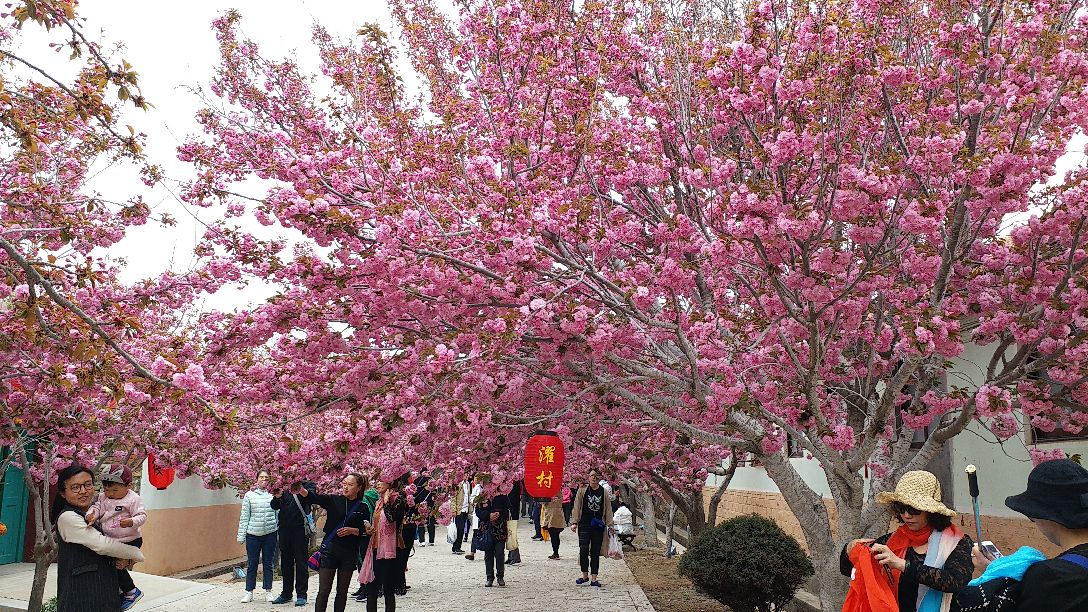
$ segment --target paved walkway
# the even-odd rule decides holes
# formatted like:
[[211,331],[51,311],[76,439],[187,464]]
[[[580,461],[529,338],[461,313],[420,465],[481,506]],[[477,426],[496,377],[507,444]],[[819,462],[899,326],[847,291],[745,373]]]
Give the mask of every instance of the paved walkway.
[[[579,577],[576,536],[568,531],[562,533],[561,561],[547,560],[551,552],[550,543],[531,541],[532,528],[524,519],[519,528],[522,564],[506,570],[506,588],[485,588],[483,554],[478,554],[475,561],[468,561],[459,555],[451,555],[450,545],[445,544],[445,530],[439,525],[439,545],[418,548],[409,563],[408,582],[412,587],[408,595],[398,598],[398,610],[434,612],[493,610],[524,612],[544,612],[578,610],[592,610],[602,612],[652,612],[653,608],[623,561],[602,558],[600,578],[603,584],[601,589],[575,586],[574,580]],[[239,604],[243,591],[241,582],[224,577],[205,581],[213,589],[167,602],[145,601],[132,610],[167,610],[179,612],[207,612],[211,610],[294,610],[293,605],[273,606],[263,601],[263,592],[250,604]],[[305,610],[313,610],[313,601],[317,592],[317,576],[312,574],[309,589],[310,600]],[[348,610],[361,610],[365,605],[349,599]],[[272,591],[278,594],[280,585],[277,581]]]
[[[170,603],[213,590],[215,585],[133,572],[133,576],[145,593],[144,602],[139,606],[150,608],[152,604],[166,610]],[[0,565],[0,612],[26,612],[33,581],[34,565],[28,563]],[[45,600],[56,596],[56,565],[48,573],[45,591]],[[133,610],[138,612],[139,607]]]

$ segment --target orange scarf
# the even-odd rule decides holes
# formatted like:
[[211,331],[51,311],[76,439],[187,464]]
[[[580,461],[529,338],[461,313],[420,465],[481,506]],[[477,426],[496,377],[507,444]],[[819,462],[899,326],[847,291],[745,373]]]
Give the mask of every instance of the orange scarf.
[[[919,531],[912,531],[905,525],[901,525],[887,541],[887,546],[895,554],[902,559],[906,559],[908,549],[928,544],[930,538],[932,533],[932,528],[928,526]],[[898,593],[898,585],[901,573],[900,571],[892,569],[890,572],[893,592]]]
[[854,567],[848,593],[841,612],[899,612],[897,590],[893,590],[887,572],[875,560],[868,546],[859,543],[849,553],[849,558]]

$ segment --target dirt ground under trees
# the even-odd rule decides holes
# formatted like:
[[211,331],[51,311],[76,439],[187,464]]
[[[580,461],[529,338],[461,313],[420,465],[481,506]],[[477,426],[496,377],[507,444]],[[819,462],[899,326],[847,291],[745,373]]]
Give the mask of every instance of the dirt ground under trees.
[[645,548],[638,542],[638,551],[624,550],[625,561],[656,611],[661,612],[728,612],[729,608],[699,592],[688,578],[679,575],[678,568],[680,555],[668,559],[662,550]]

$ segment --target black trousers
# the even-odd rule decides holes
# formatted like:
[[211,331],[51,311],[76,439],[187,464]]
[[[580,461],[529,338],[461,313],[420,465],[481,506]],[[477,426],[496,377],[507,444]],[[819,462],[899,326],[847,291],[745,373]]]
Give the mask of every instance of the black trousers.
[[485,574],[488,581],[492,581],[496,576],[500,579],[504,578],[505,567],[503,561],[505,549],[505,541],[495,539],[489,549],[484,551],[485,570]]
[[578,525],[579,551],[579,559],[580,567],[582,572],[597,575],[599,568],[599,563],[603,541],[604,531],[594,529],[588,525]]
[[399,583],[397,587],[399,590],[399,594],[404,594],[406,583],[406,574],[408,561],[415,544],[415,537],[416,525],[412,524],[408,524],[403,527],[402,534],[406,547],[402,549],[397,549],[396,554],[401,569]]
[[549,534],[549,538],[553,550],[553,554],[558,556],[560,548],[560,535],[564,529],[562,528],[558,528],[548,527],[547,530]]
[[281,597],[291,599],[292,590],[296,590],[297,598],[306,599],[308,587],[308,570],[307,561],[309,556],[308,541],[303,526],[295,527],[281,527],[279,531],[279,546],[280,550],[282,583]]
[[383,594],[386,612],[393,612],[396,608],[396,592],[403,579],[403,567],[398,559],[374,559],[374,567],[375,579],[366,586],[367,600],[367,612],[376,612],[379,590]]
[[315,612],[326,612],[334,581],[336,588],[336,593],[333,603],[333,612],[345,612],[350,583],[354,570],[349,567],[345,567],[339,567],[320,567],[319,572],[319,590],[315,604]]
[[455,518],[455,523],[457,530],[457,537],[453,543],[452,552],[462,552],[462,542],[465,536],[465,529],[468,519],[468,512],[459,513]]
[[[127,593],[136,588],[129,571],[127,569],[118,570],[118,579],[119,587],[122,593]],[[140,537],[126,543],[126,544],[140,548],[143,542],[142,537]]]

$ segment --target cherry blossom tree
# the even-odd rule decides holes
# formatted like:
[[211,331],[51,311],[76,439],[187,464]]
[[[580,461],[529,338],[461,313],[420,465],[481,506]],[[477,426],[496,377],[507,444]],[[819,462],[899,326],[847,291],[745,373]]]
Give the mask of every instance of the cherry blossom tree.
[[[57,470],[75,460],[94,467],[106,459],[141,463],[146,450],[170,439],[182,413],[214,423],[222,420],[200,390],[189,385],[185,362],[195,344],[186,343],[190,328],[183,310],[207,285],[172,273],[130,285],[119,282],[118,273],[124,262],[108,257],[109,251],[132,228],[148,222],[170,223],[168,216],[154,216],[138,194],[160,177],[142,156],[143,136],[119,121],[124,107],[147,110],[134,68],[86,37],[74,0],[27,0],[10,4],[0,19],[0,258],[0,445],[11,446],[10,458],[0,465],[1,475],[12,461],[22,466],[36,528],[34,551],[36,569],[29,609],[40,610],[47,571],[56,549],[50,516],[49,486]],[[114,164],[131,166],[143,175],[123,199],[88,188],[90,174]],[[69,56],[68,66],[58,68],[57,53]],[[24,29],[39,31],[24,39]],[[43,30],[47,42],[37,43]]]
[[[315,29],[321,76],[304,75],[291,60],[272,61],[238,34],[235,12],[216,21],[223,61],[201,120],[206,133],[180,150],[199,174],[185,194],[189,201],[306,235],[292,254],[237,227],[215,228],[202,247],[226,278],[267,278],[283,291],[258,309],[206,319],[223,357],[272,342],[300,397],[281,419],[343,411],[326,425],[348,451],[413,426],[440,456],[486,460],[516,445],[488,444],[504,424],[561,428],[583,413],[604,424],[653,420],[664,433],[756,455],[797,516],[819,572],[823,604],[832,609],[845,593],[836,558],[844,541],[885,528],[888,515],[871,498],[906,470],[925,466],[947,442],[977,419],[1002,438],[1017,435],[1019,410],[1037,427],[1078,431],[1085,425],[1086,319],[1083,163],[1059,174],[1055,166],[1087,119],[1083,3],[973,0],[958,3],[636,1],[575,3],[459,0],[451,17],[427,0],[391,2],[421,95],[408,94],[390,41],[373,26],[348,43]],[[837,513],[829,517],[819,492],[803,481],[785,449],[788,437],[823,467]],[[948,375],[967,345],[982,345],[991,357],[969,386]],[[245,190],[249,177],[274,182],[266,193]],[[221,389],[252,383],[225,370]],[[909,448],[917,432],[926,433],[920,451]],[[876,475],[867,495],[862,471]]]

